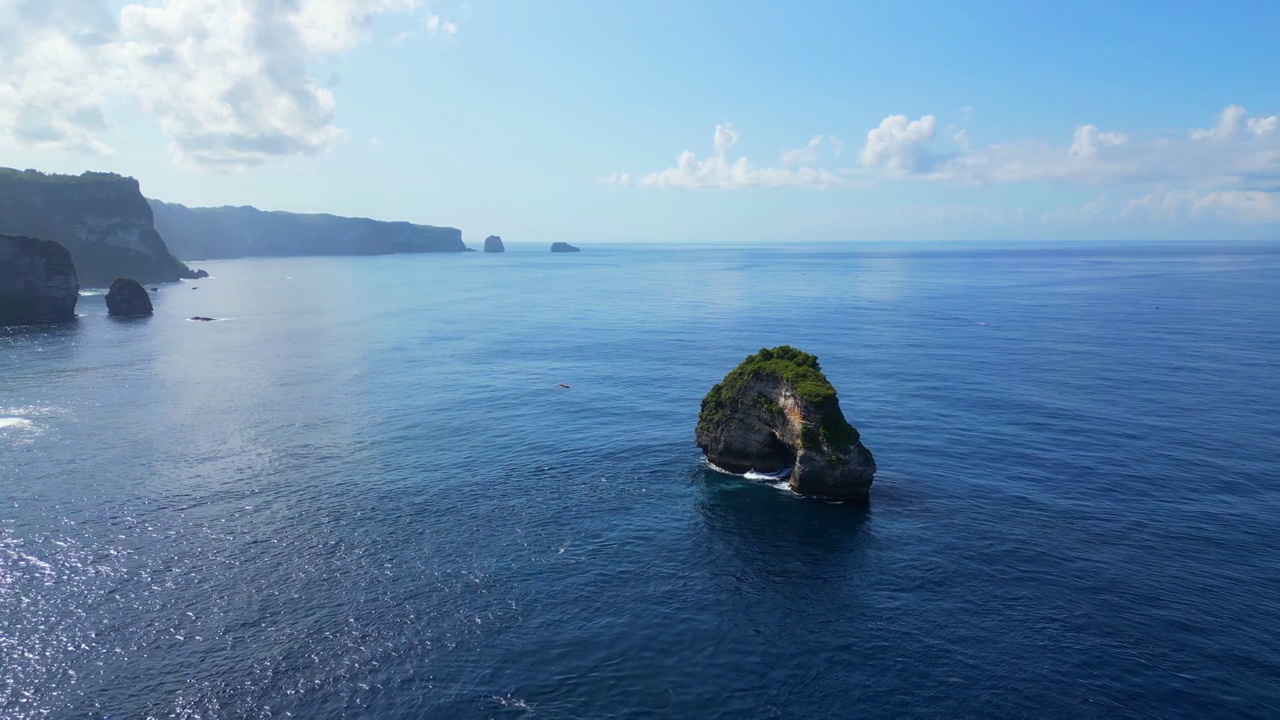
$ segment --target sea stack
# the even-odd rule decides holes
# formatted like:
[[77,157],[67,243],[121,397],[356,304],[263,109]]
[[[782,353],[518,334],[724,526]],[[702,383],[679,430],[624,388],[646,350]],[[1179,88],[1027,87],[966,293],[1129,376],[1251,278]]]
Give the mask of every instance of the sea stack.
[[483,251],[487,253],[502,253],[506,251],[501,237],[496,235],[492,235],[485,238]]
[[74,321],[79,288],[77,274],[69,250],[57,242],[20,236],[0,235],[0,325],[15,325]]
[[836,391],[824,375],[816,357],[787,345],[752,354],[709,391],[703,401],[694,439],[712,465],[731,473],[759,472],[773,474],[791,467],[790,486],[797,493],[828,498],[866,498],[877,467],[870,451],[861,443],[858,431],[847,422],[840,408]]
[[153,312],[153,307],[145,288],[135,280],[127,278],[115,278],[106,296],[106,303],[109,315],[126,317],[150,316]]
[[554,242],[551,246],[550,250],[554,253],[572,253],[581,252],[580,248],[569,244],[565,242]]

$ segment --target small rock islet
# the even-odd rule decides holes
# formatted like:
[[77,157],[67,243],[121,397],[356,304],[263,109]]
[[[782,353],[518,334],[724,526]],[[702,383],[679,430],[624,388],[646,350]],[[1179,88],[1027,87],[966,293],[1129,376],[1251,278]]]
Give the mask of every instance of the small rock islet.
[[871,452],[862,444],[859,432],[843,416],[835,389],[822,372],[817,357],[786,345],[752,354],[709,391],[702,403],[694,439],[713,466],[732,473],[754,472],[776,474],[790,468],[790,487],[797,493],[828,498],[866,498],[877,468]]

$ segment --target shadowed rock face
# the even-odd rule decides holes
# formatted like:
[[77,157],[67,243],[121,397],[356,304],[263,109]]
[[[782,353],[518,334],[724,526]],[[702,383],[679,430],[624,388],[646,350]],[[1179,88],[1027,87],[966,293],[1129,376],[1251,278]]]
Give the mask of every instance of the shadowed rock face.
[[24,237],[0,235],[0,325],[10,325],[74,321],[79,288],[76,270],[68,250],[57,242]]
[[501,253],[505,251],[505,248],[502,240],[500,236],[492,235],[485,238],[483,251],[487,253]]
[[577,247],[564,242],[556,242],[551,245],[551,252],[566,253],[572,253],[581,252],[580,248]]
[[798,493],[834,498],[865,498],[877,469],[872,454],[861,442],[858,431],[848,423],[841,412],[835,391],[821,371],[816,358],[786,345],[749,356],[704,398],[694,438],[711,463],[729,472],[740,473],[751,471],[773,473],[791,467],[790,487]]
[[152,212],[134,179],[107,173],[85,173],[79,176],[59,175],[0,168],[0,233],[33,237],[56,241],[70,251],[80,284],[92,287],[107,287],[116,276],[132,277],[148,283],[173,281],[194,276],[193,271],[173,256],[154,226]]
[[152,303],[144,287],[135,280],[127,278],[115,278],[106,296],[106,303],[109,315],[130,317],[151,315],[153,311]]

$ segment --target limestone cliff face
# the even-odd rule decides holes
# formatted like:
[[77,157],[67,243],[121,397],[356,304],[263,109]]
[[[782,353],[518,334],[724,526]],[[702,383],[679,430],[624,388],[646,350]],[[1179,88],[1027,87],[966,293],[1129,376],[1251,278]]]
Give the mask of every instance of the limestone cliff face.
[[705,397],[694,439],[712,464],[730,472],[743,473],[750,471],[773,473],[791,467],[790,487],[798,493],[836,498],[866,497],[877,468],[872,453],[862,444],[858,431],[849,424],[842,414],[835,391],[822,373],[815,357],[783,345],[748,357]]
[[505,247],[500,236],[492,235],[485,239],[483,251],[487,253],[501,253],[505,251]]
[[81,282],[88,286],[106,286],[117,276],[135,277],[143,282],[166,282],[196,275],[171,255],[164,241],[154,227],[152,213],[135,179],[107,173],[88,173],[78,176],[50,175],[33,171],[22,172],[0,167],[0,233],[29,236],[56,241],[69,249]]
[[277,257],[325,255],[376,255],[398,253],[463,252],[467,250],[459,229],[320,214],[301,214],[260,210],[250,207],[190,208],[182,205],[150,200],[157,228],[176,253],[183,257],[198,259],[219,259],[262,256]]
[[0,325],[12,325],[70,321],[74,319],[79,287],[75,266],[68,250],[56,242],[25,237],[0,235]]

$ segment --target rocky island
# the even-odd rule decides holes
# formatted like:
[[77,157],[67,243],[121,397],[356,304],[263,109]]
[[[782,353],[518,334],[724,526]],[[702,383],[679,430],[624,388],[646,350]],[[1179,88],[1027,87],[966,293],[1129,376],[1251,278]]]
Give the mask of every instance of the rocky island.
[[105,298],[109,316],[134,317],[148,316],[153,314],[153,307],[146,290],[138,281],[127,278],[115,278]]
[[580,248],[577,247],[565,242],[554,242],[551,246],[550,251],[554,253],[574,253],[581,252]]
[[152,210],[143,196],[136,180],[111,173],[86,172],[78,176],[49,174],[33,170],[21,171],[0,167],[0,233],[57,241],[70,252],[80,284],[105,288],[117,276],[133,277],[147,283],[173,281],[201,276],[173,256],[154,226]]
[[18,236],[0,235],[0,326],[71,321],[75,319],[75,307],[78,300],[79,283],[70,252],[60,244],[52,241]]
[[487,253],[502,253],[506,251],[501,237],[496,235],[492,235],[485,238],[483,251]]
[[752,354],[709,391],[703,401],[694,439],[712,465],[732,473],[757,472],[775,474],[790,468],[790,487],[797,493],[832,498],[866,498],[877,467],[871,453],[861,442],[859,432],[847,422],[839,406],[836,391],[824,375],[816,357],[787,345]]

